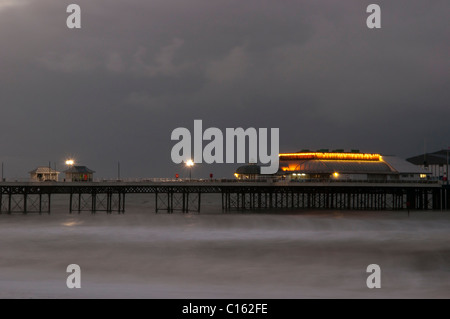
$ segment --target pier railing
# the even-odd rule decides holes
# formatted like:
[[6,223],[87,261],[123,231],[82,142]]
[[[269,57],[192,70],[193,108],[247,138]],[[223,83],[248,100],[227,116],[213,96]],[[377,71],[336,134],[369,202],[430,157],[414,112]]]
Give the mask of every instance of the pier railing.
[[[108,184],[147,183],[155,184],[174,183],[186,184],[187,183],[209,184],[232,183],[236,184],[259,183],[271,183],[279,185],[287,185],[306,184],[311,183],[315,184],[319,183],[326,184],[339,184],[343,183],[364,185],[381,184],[392,184],[396,185],[401,184],[416,184],[439,185],[446,185],[446,182],[435,180],[428,180],[424,179],[416,180],[363,180],[341,179],[312,179],[290,180],[275,178],[242,179],[187,179],[165,178],[129,178],[125,179],[95,179],[91,182],[77,182],[81,185],[86,185],[94,183]],[[24,178],[18,179],[6,179],[2,182],[0,180],[0,185],[11,184],[25,184],[30,183],[43,185],[56,184],[64,185],[65,184],[73,184],[74,182],[61,181],[55,182],[51,181],[39,182]]]
[[431,184],[442,185],[443,181],[421,179],[419,180],[366,180],[338,179],[311,179],[291,180],[287,180],[276,178],[241,179],[228,179],[224,178],[220,179],[187,179],[165,178],[132,178],[128,179],[96,179],[95,182],[106,183],[271,183],[284,184],[307,183],[341,183],[376,184],[382,183],[383,184]]

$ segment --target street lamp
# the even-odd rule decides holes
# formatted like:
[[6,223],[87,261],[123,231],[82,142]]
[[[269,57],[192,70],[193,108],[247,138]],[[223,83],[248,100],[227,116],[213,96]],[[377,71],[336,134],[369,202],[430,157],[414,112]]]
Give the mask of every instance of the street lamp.
[[[65,163],[69,168],[69,169],[73,167],[75,165],[75,161],[72,159],[67,159],[65,162]],[[66,178],[65,178],[64,177],[64,182],[66,182]],[[67,173],[66,171],[66,176],[67,178]]]
[[74,166],[75,162],[73,161],[75,160],[70,159],[66,160],[65,164],[68,166]]
[[193,179],[192,178],[192,168],[194,165],[193,159],[192,161],[191,159],[187,161],[186,164],[186,165],[189,169],[189,180]]

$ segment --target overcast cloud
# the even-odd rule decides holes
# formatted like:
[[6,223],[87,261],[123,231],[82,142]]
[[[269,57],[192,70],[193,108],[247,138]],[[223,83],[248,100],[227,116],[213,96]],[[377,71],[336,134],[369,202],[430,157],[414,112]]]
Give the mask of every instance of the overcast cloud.
[[[425,139],[429,152],[450,146],[450,69],[449,54],[450,32],[448,15],[450,8],[449,0],[344,1],[190,0],[72,0],[0,0],[0,160],[6,163],[6,177],[25,177],[27,172],[38,166],[56,162],[61,170],[64,159],[69,156],[97,171],[100,177],[115,177],[117,161],[121,160],[124,177],[172,176],[183,169],[171,163],[170,151],[174,143],[170,139],[171,130],[183,126],[192,129],[194,119],[202,119],[205,127],[280,127],[281,151],[297,151],[304,148],[355,149],[409,157],[423,152]],[[366,6],[376,2],[382,7],[382,30],[369,30],[366,26]],[[82,30],[69,30],[66,26],[66,7],[71,3],[80,4],[82,11]],[[206,177],[211,171],[219,177],[231,176],[236,165],[210,166],[202,165],[194,169],[194,177]]]

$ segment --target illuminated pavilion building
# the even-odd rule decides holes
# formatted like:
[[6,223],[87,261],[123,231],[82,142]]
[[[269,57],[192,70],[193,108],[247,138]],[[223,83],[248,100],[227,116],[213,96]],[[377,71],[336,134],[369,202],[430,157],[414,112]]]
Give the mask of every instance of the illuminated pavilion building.
[[[332,180],[339,181],[371,181],[378,182],[427,180],[429,172],[404,160],[394,156],[382,156],[379,154],[360,153],[359,151],[345,152],[340,151],[330,152],[324,150],[319,152],[313,152],[305,151],[294,153],[283,153],[279,154],[280,164],[280,169],[272,178],[289,180],[294,181],[328,181]],[[237,179],[248,179],[267,178],[267,175],[260,175],[259,166],[251,165],[248,165],[237,168],[235,175]]]

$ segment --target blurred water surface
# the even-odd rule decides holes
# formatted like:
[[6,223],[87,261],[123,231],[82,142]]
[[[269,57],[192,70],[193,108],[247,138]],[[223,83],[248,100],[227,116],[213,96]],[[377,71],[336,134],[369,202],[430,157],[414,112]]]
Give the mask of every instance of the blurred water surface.
[[[151,198],[129,196],[126,215],[98,213],[94,215],[87,213],[68,215],[67,198],[56,198],[52,215],[0,215],[0,298],[450,298],[450,213],[434,212],[414,212],[408,217],[406,212],[328,211],[301,211],[289,210],[222,213],[217,207],[217,198],[206,199],[201,214],[154,214]],[[70,264],[79,264],[82,271],[82,289],[70,290],[66,286],[66,267]],[[379,264],[382,271],[382,289],[369,290],[366,285],[366,267],[370,264]]]

